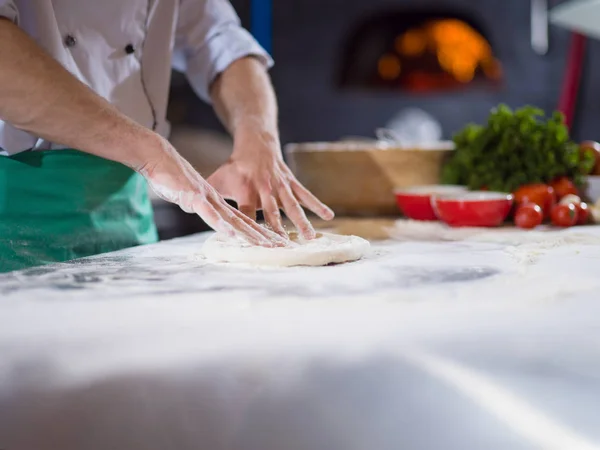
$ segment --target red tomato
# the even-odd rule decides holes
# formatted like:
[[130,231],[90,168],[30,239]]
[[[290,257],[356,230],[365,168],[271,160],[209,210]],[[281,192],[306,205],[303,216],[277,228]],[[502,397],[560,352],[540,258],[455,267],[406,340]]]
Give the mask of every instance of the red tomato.
[[560,177],[553,181],[551,184],[559,200],[569,194],[578,195],[578,191],[576,187],[571,180],[566,177]]
[[515,214],[515,224],[519,227],[525,229],[529,229],[534,228],[538,226],[542,223],[543,217],[543,212],[539,205],[532,203],[527,203],[519,206]]
[[559,203],[567,205],[569,204],[573,204],[577,211],[578,218],[577,225],[586,225],[589,221],[590,211],[587,203],[583,202],[579,196],[571,194],[569,194],[562,198]]
[[585,225],[589,223],[590,211],[588,205],[584,202],[580,202],[577,206],[576,204],[578,216],[577,225]]
[[556,202],[555,192],[553,188],[544,184],[532,184],[528,185],[525,185],[519,188],[514,194],[514,198],[517,205],[532,203],[536,204],[541,207],[546,217],[548,217],[552,208]]
[[568,227],[572,226],[576,224],[578,219],[578,214],[576,206],[573,204],[559,204],[554,206],[551,212],[551,218],[552,222],[555,226],[562,227]]

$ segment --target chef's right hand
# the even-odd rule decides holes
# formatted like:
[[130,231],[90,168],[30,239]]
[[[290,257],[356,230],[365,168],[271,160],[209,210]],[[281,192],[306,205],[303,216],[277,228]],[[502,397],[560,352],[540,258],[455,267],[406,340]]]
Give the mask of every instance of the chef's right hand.
[[152,152],[155,156],[152,161],[146,161],[138,170],[147,180],[150,186],[159,197],[167,201],[177,204],[185,212],[198,214],[204,221],[216,231],[232,237],[236,236],[252,244],[267,247],[281,246],[285,245],[284,239],[273,232],[261,226],[226,203],[219,193],[164,139],[158,140],[159,152]]

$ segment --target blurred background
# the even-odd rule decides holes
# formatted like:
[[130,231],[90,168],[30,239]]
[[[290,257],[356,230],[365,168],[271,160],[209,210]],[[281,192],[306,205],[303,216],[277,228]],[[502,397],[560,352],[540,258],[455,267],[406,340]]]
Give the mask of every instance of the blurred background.
[[[271,74],[280,103],[280,127],[282,143],[374,139],[377,128],[394,129],[408,139],[412,130],[419,129],[427,139],[447,140],[468,122],[484,123],[491,109],[502,102],[514,107],[531,104],[550,112],[557,107],[565,79],[572,40],[571,31],[547,23],[547,10],[567,1],[550,0],[295,0],[231,0],[244,26],[257,33],[258,24],[253,22],[253,9],[261,2],[271,6],[271,20],[265,15],[259,31],[263,37],[267,26],[267,44],[276,62]],[[183,75],[173,72],[168,118],[172,125],[171,142],[203,175],[207,175],[226,160],[231,150],[231,141],[209,106],[197,98]],[[574,140],[589,139],[598,140],[600,113],[600,83],[593,83],[600,73],[600,43],[591,39],[579,64],[582,74],[578,88],[577,103],[571,131]],[[155,212],[161,238],[165,239],[205,230],[207,226],[197,217],[181,213],[178,208],[155,199]]]

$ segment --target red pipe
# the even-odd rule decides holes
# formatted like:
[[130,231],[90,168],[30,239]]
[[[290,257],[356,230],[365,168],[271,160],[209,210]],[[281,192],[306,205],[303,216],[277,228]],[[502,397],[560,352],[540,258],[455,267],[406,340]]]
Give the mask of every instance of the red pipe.
[[558,108],[565,116],[566,125],[571,128],[575,112],[583,65],[583,61],[585,50],[586,37],[578,33],[572,33],[571,41],[568,55],[568,59],[560,98]]

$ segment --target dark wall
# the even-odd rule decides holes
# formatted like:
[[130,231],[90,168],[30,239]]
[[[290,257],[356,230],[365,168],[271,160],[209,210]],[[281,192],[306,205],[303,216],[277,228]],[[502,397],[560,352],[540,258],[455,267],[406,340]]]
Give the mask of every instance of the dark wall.
[[[492,107],[501,102],[514,106],[533,104],[550,111],[556,107],[563,78],[570,33],[550,25],[550,50],[546,56],[536,55],[530,46],[530,2],[525,0],[449,0],[445,2],[422,0],[275,0],[274,5],[273,55],[276,61],[272,76],[279,97],[282,141],[332,140],[349,135],[373,136],[374,129],[385,124],[397,111],[409,106],[421,107],[439,119],[446,138],[469,121],[482,122]],[[410,95],[401,92],[395,93],[344,91],[335,88],[335,76],[344,39],[355,25],[370,14],[387,9],[407,8],[412,6],[451,7],[471,15],[486,32],[504,69],[504,86],[499,90],[468,90],[446,94]],[[588,54],[579,100],[574,137],[600,140],[600,129],[595,125],[600,119],[600,81],[596,82],[600,74],[600,43],[591,40],[588,44]],[[194,99],[185,83],[178,77],[174,78],[173,100],[185,99],[186,111],[177,120],[207,128],[220,128],[209,107]],[[247,26],[249,0],[232,1]]]

